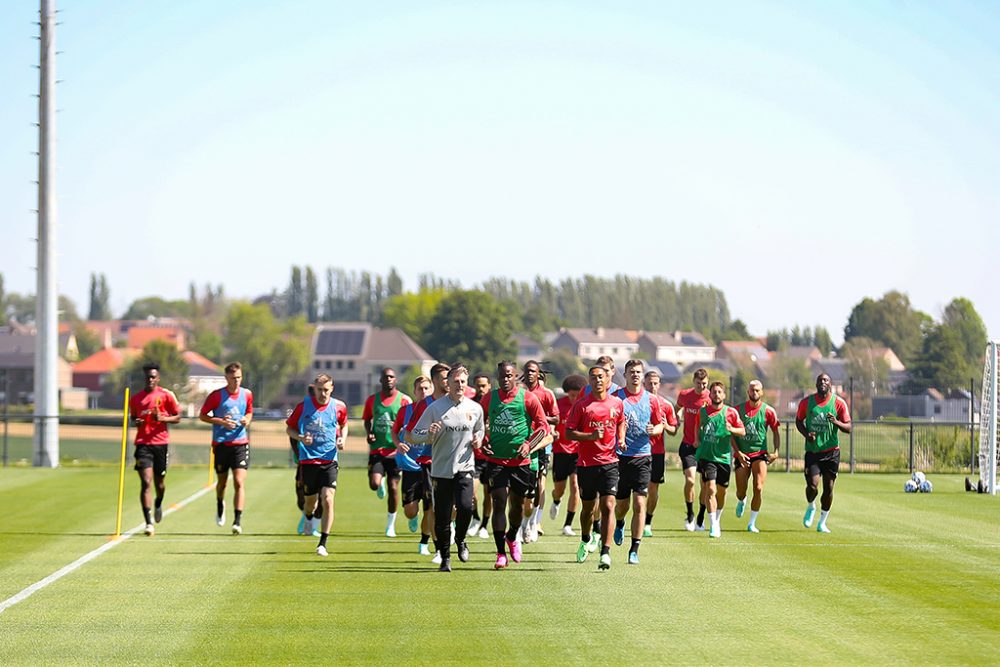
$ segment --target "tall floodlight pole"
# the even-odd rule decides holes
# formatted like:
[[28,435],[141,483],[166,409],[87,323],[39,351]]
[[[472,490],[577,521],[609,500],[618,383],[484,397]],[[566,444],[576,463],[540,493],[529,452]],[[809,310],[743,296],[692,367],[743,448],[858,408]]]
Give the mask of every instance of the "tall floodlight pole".
[[57,467],[59,460],[59,439],[57,365],[57,351],[58,329],[56,268],[55,263],[55,228],[57,217],[55,190],[55,137],[56,133],[55,110],[55,37],[56,14],[55,0],[41,0],[40,23],[39,149],[37,266],[36,337],[34,387],[34,448],[33,465],[44,467]]

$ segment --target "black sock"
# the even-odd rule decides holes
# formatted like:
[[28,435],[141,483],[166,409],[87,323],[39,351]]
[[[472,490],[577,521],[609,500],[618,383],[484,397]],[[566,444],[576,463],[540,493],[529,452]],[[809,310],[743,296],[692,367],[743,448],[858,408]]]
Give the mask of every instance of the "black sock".
[[145,508],[142,509],[145,520],[147,524],[151,524],[152,523],[151,514],[151,510],[148,508],[143,507]]
[[651,513],[647,513],[645,519],[645,524],[646,526],[650,526],[652,522],[653,518],[653,514]]
[[234,513],[234,525],[240,525],[241,520],[242,510],[235,510]]
[[584,543],[588,543],[591,541],[591,537],[592,537],[590,533],[586,533],[581,535],[581,542]]
[[641,539],[632,539],[631,542],[630,552],[633,552],[637,553],[641,543]]
[[592,531],[599,534],[601,533],[601,525],[599,520],[595,520],[592,524]]
[[421,533],[421,539],[420,543],[423,544],[428,544],[430,539],[430,535],[425,533]]
[[508,530],[506,536],[507,541],[514,542],[517,538],[518,530],[520,529],[520,525],[516,527],[511,526]]
[[689,522],[693,520],[694,516],[693,506],[693,502],[686,502],[687,516],[687,521]]
[[604,545],[601,549],[601,556],[608,555],[610,554],[610,546],[608,545]]
[[567,511],[566,518],[564,526],[572,526],[574,518],[576,513],[572,511]]
[[222,515],[224,512],[224,500],[222,499],[218,499],[217,497],[217,515]]
[[707,509],[704,504],[700,504],[700,508],[697,517],[697,526],[704,526],[704,517]]
[[320,537],[319,546],[325,547],[327,542],[327,539],[329,534],[327,533],[321,533]]
[[323,514],[323,507],[322,502],[317,502],[317,505],[314,511],[314,516],[317,518],[321,518]]
[[161,497],[156,497],[154,501],[154,506],[159,509],[162,505],[163,498]]
[[313,520],[314,516],[314,514],[310,514],[309,513],[305,514],[306,519],[310,521]]
[[472,514],[472,518],[477,521],[481,520],[480,519],[480,516],[478,510],[478,509],[474,504]]
[[497,555],[506,554],[505,537],[505,533],[502,531],[494,531],[494,537],[496,548]]
[[490,522],[490,518],[491,518],[489,514],[484,514],[482,518],[481,525],[481,526],[485,527],[489,526]]
[[616,519],[616,528],[624,528],[625,523],[625,519]]

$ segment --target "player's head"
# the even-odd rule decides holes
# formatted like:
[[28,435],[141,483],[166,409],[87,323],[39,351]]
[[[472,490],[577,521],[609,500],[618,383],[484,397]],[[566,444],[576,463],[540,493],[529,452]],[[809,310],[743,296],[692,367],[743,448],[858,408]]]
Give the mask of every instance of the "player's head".
[[611,356],[604,355],[599,357],[595,362],[595,364],[604,368],[608,371],[608,381],[610,382],[613,378],[616,369],[614,361]]
[[469,372],[466,366],[460,363],[451,367],[447,375],[448,387],[448,394],[454,399],[458,399],[464,396],[465,390],[468,385]]
[[571,402],[575,402],[581,393],[587,385],[587,379],[581,375],[577,374],[571,374],[564,379],[562,385],[562,389],[570,399]]
[[708,387],[711,402],[713,406],[721,405],[725,399],[726,395],[726,387],[724,383],[720,381],[713,381]]
[[826,396],[830,391],[832,387],[832,381],[829,375],[824,372],[817,376],[815,385],[817,392],[820,396]]
[[315,376],[312,384],[315,392],[314,400],[320,405],[327,405],[331,400],[334,384],[332,377],[325,373],[320,373]]
[[534,360],[528,360],[522,367],[523,380],[528,387],[533,387],[541,380],[542,374],[540,364]]
[[649,392],[654,394],[658,394],[661,382],[659,370],[653,369],[645,372],[643,384],[645,389]]
[[641,384],[644,370],[644,365],[642,361],[638,359],[631,359],[626,362],[624,373],[626,382],[632,387],[636,388]]
[[708,387],[708,371],[704,368],[699,368],[694,371],[693,375],[694,387],[697,392],[704,392]]
[[395,369],[388,367],[382,369],[380,376],[380,383],[382,392],[387,394],[393,391],[396,387],[397,375]]
[[413,383],[414,399],[415,401],[419,401],[432,393],[432,383],[429,377],[421,375],[415,378]]
[[241,364],[238,362],[233,362],[225,366],[224,371],[229,389],[232,390],[239,387],[243,379],[242,368]]
[[476,391],[475,400],[478,400],[490,392],[491,388],[491,379],[487,374],[479,373],[472,378],[472,383],[475,390]]
[[763,395],[763,386],[761,381],[755,379],[748,384],[747,395],[749,400],[755,403],[761,399]]
[[152,391],[155,387],[159,385],[160,379],[160,368],[158,364],[154,363],[148,363],[142,366],[142,370],[144,375],[145,387],[147,391]]
[[593,365],[588,371],[588,381],[592,391],[595,395],[605,392],[610,382],[610,374],[606,367],[602,365]]
[[496,378],[500,389],[505,392],[510,392],[516,386],[517,380],[517,369],[513,361],[507,360],[498,362]]
[[447,393],[447,374],[452,369],[450,365],[442,363],[435,363],[430,370],[430,376],[433,386],[433,391],[440,395]]

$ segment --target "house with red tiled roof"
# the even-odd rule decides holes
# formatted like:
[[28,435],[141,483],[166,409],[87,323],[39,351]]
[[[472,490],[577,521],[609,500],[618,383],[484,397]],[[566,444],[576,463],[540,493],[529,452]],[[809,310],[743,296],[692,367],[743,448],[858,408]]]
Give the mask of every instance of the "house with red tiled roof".
[[149,343],[156,340],[161,340],[172,344],[180,350],[186,350],[186,332],[181,326],[151,326],[141,325],[128,328],[126,347],[131,348],[143,349]]
[[112,347],[101,350],[83,360],[73,364],[73,386],[87,389],[92,392],[101,393],[106,379],[130,360],[140,355],[142,350],[127,348],[116,348]]
[[225,383],[225,376],[222,368],[202,355],[192,350],[187,350],[182,353],[183,358],[188,365],[189,380],[187,393],[192,401],[199,402],[213,390],[218,388]]

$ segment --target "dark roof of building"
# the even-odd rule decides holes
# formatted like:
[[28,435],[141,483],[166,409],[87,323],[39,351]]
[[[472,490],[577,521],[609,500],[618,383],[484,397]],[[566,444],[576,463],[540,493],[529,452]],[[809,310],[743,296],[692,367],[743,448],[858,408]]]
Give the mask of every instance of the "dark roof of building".
[[27,368],[34,367],[35,335],[5,332],[0,334],[0,368]]
[[663,347],[697,346],[704,347],[710,345],[706,339],[698,332],[684,332],[680,331],[672,332],[644,331],[638,338],[646,337],[654,346]]
[[313,354],[319,356],[351,356],[362,357],[371,361],[425,361],[433,359],[428,353],[399,328],[380,329],[367,323],[320,324],[316,331]]
[[649,361],[645,364],[651,369],[655,369],[659,371],[661,378],[661,382],[666,382],[673,383],[678,381],[683,375],[680,368],[672,362],[666,361]]

